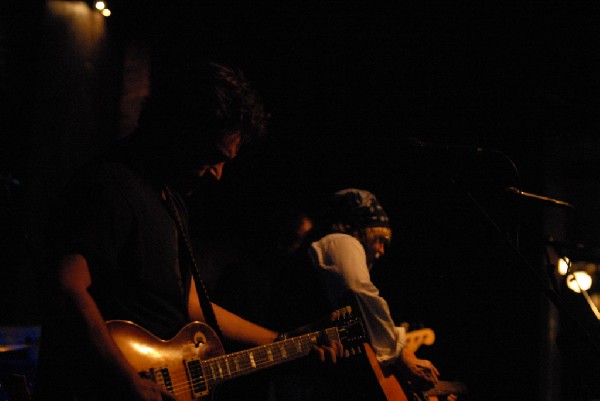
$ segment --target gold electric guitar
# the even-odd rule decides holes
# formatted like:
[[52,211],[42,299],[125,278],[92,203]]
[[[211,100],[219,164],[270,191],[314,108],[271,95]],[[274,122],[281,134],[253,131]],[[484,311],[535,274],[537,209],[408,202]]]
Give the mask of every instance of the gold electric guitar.
[[346,353],[360,353],[362,344],[366,341],[362,324],[358,318],[354,318],[349,308],[339,309],[335,326],[262,346],[225,355],[223,347],[216,333],[206,324],[199,322],[190,323],[182,328],[172,340],[162,340],[143,328],[131,322],[116,320],[107,322],[111,336],[128,361],[139,373],[141,377],[151,380],[159,384],[183,401],[199,400],[209,400],[213,391],[217,385],[231,379],[303,357],[309,354],[313,346],[329,341],[339,341],[344,347]]

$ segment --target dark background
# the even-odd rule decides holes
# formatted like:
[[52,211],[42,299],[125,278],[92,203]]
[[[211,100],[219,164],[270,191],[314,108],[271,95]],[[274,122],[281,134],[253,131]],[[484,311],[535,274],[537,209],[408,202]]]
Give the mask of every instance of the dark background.
[[[583,298],[562,290],[558,308],[547,297],[554,274],[547,275],[548,242],[561,243],[560,251],[580,250],[590,262],[599,262],[595,251],[600,241],[600,141],[597,137],[600,85],[599,8],[586,2],[555,5],[532,1],[498,5],[347,2],[208,2],[161,5],[123,1],[113,4],[110,19],[54,6],[79,2],[5,2],[0,8],[0,64],[2,100],[0,156],[3,195],[2,316],[4,325],[35,325],[38,321],[32,274],[44,245],[41,236],[48,206],[74,169],[124,133],[123,123],[135,107],[123,107],[124,87],[146,70],[123,63],[136,54],[147,61],[151,79],[160,79],[160,70],[184,60],[215,60],[240,66],[258,87],[272,116],[271,135],[264,143],[244,149],[226,171],[224,179],[213,195],[198,199],[202,207],[191,206],[198,236],[251,238],[259,236],[271,211],[295,205],[310,211],[323,195],[348,186],[374,191],[393,221],[393,245],[372,275],[398,321],[434,328],[437,343],[419,351],[438,365],[444,379],[466,382],[474,399],[591,399],[598,396],[598,322]],[[569,202],[576,210],[555,207],[547,202],[525,202],[506,193],[507,186]],[[416,147],[414,137],[426,144]]]

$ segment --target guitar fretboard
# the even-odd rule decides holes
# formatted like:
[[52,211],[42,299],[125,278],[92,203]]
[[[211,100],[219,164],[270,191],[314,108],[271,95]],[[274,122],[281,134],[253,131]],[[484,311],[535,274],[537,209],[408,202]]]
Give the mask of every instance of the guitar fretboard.
[[321,343],[325,337],[333,341],[340,341],[338,330],[334,327],[321,332],[314,332],[274,343],[202,361],[195,359],[186,361],[187,370],[191,380],[194,393],[200,393],[220,383],[233,378],[273,366],[305,356],[311,351],[313,345]]

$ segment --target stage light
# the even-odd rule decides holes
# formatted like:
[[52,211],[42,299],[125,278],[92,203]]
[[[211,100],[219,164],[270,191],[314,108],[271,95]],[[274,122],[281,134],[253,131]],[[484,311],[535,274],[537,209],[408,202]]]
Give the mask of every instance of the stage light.
[[568,257],[565,256],[558,259],[557,266],[557,270],[559,274],[563,276],[567,274],[568,271],[571,264],[571,262]]
[[567,285],[571,290],[577,293],[581,293],[582,291],[586,291],[590,289],[592,284],[592,278],[587,272],[583,271],[577,271],[573,273],[568,275],[566,279]]
[[111,11],[107,8],[102,10],[102,15],[105,17],[109,17],[111,15]]
[[98,1],[95,3],[95,7],[96,9],[101,11],[105,9],[106,8],[106,4],[102,1]]

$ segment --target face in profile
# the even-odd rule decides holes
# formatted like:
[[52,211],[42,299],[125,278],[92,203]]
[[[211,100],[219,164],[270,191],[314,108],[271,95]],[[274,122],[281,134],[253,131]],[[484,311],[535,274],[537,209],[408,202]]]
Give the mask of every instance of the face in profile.
[[201,179],[210,179],[218,182],[222,176],[225,163],[232,160],[236,157],[241,145],[241,132],[236,131],[226,134],[216,141],[213,146],[207,148],[205,152],[201,151],[198,156],[197,167],[194,168],[193,175]]
[[386,246],[389,246],[391,239],[391,229],[384,227],[369,227],[365,229],[364,245],[367,261],[367,266],[371,269],[376,260],[385,254],[385,250]]
[[222,177],[225,164],[236,157],[240,148],[242,141],[241,131],[237,130],[225,133],[217,138],[213,143],[210,143],[195,149],[191,147],[183,150],[181,159],[176,162],[178,166],[176,179],[178,190],[189,196],[196,188],[204,183],[214,183],[220,181]]

